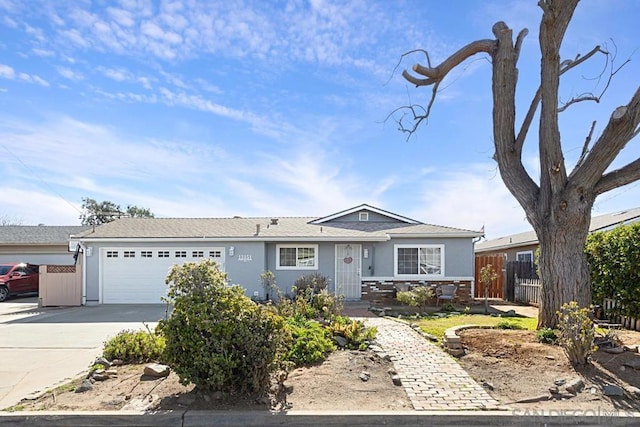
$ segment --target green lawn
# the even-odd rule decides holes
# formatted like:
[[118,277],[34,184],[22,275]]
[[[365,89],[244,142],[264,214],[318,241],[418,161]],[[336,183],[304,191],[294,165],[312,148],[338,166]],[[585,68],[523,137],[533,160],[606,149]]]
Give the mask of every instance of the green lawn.
[[456,326],[471,324],[487,326],[495,326],[502,322],[509,322],[520,326],[524,329],[531,330],[536,330],[537,324],[537,318],[509,317],[494,317],[486,315],[475,314],[469,315],[453,315],[441,318],[437,317],[428,317],[420,319],[415,319],[411,321],[419,326],[421,330],[436,337],[441,340],[446,329]]

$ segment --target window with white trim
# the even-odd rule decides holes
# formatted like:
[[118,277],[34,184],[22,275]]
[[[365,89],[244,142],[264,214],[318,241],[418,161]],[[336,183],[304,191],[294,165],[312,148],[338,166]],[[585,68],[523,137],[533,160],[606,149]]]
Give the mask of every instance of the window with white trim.
[[118,251],[107,251],[106,253],[106,257],[109,258],[117,258],[118,256]]
[[368,221],[369,219],[369,213],[367,212],[360,212],[359,215],[359,221]]
[[169,258],[169,251],[158,251],[158,258]]
[[123,254],[124,258],[135,258],[135,251],[124,251]]
[[152,251],[141,251],[140,253],[142,258],[152,258]]
[[221,256],[221,252],[220,250],[216,250],[214,251],[210,251],[209,253],[209,257],[214,258],[220,258]]
[[197,258],[203,258],[204,256],[204,252],[202,251],[192,251],[192,257]]
[[516,253],[516,260],[520,262],[524,262],[533,263],[533,251],[522,251]]
[[276,269],[315,270],[318,268],[318,245],[277,245],[276,254]]
[[175,257],[178,258],[186,258],[187,255],[186,251],[175,251]]
[[395,276],[444,276],[444,245],[395,245]]

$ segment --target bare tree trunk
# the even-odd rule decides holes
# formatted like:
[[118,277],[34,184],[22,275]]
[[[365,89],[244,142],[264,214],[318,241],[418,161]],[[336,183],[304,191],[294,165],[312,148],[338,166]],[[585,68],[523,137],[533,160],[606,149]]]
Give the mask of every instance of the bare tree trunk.
[[587,307],[591,304],[590,269],[586,259],[584,245],[589,229],[592,202],[587,202],[583,200],[570,207],[564,205],[546,217],[543,223],[535,227],[540,246],[539,270],[542,287],[541,305],[538,320],[538,328],[545,327],[554,328],[557,324],[557,312],[565,302],[575,301],[582,307]]

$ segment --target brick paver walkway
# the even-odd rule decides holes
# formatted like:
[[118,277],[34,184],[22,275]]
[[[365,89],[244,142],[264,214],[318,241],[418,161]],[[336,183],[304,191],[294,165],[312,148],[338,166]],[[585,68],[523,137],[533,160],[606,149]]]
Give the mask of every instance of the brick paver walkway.
[[458,410],[481,409],[496,409],[498,404],[480,385],[473,380],[451,356],[419,334],[406,324],[383,318],[366,318],[366,323],[371,326],[376,326],[378,330],[376,342],[390,357],[415,410]]

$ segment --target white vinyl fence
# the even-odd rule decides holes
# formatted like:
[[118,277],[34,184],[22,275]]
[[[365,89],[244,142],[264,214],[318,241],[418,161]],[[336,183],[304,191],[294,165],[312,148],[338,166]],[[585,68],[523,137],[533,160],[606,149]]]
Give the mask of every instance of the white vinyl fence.
[[610,316],[609,313],[615,308],[619,305],[617,301],[613,299],[604,298],[604,309],[605,313],[609,319],[616,322],[621,324],[624,328],[634,330],[640,331],[640,319],[628,317],[629,316]]

